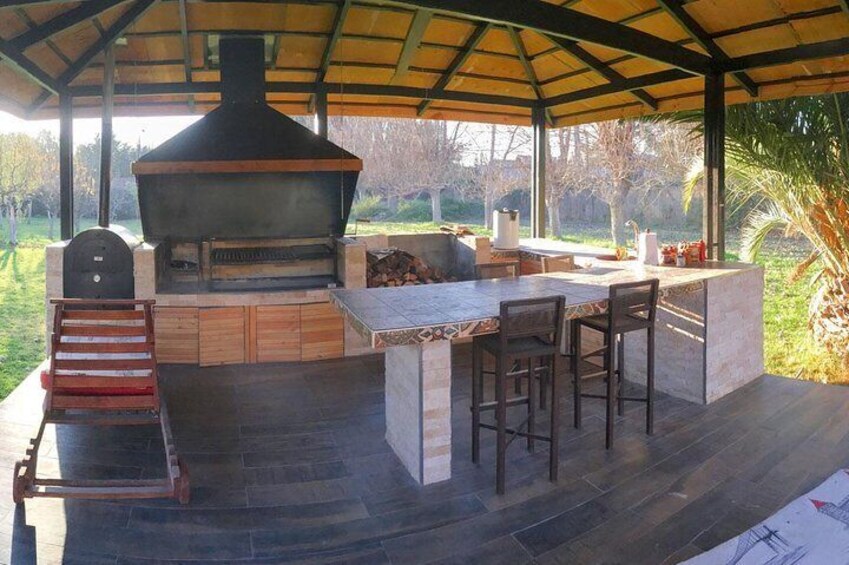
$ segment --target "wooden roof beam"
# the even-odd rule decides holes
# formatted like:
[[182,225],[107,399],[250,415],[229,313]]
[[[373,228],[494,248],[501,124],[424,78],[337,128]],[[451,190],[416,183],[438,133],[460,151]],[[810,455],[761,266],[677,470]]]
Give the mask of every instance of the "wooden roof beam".
[[640,89],[669,82],[691,78],[692,74],[676,69],[671,69],[630,78],[625,78],[618,84],[610,83],[563,94],[546,99],[544,104],[548,107],[577,102],[603,96],[625,92],[629,92]]
[[410,64],[416,52],[419,48],[426,30],[433,16],[433,12],[429,10],[417,10],[412,20],[399,57],[396,69],[390,84],[395,84],[403,78],[409,70]]
[[781,65],[810,60],[834,57],[849,56],[849,37],[833,40],[810,44],[805,44],[794,47],[752,54],[731,59],[718,69],[723,72],[737,72],[745,70]]
[[534,69],[529,60],[526,48],[516,28],[508,25],[507,30],[528,79],[538,99],[543,99],[544,95],[539,83],[538,78]]
[[0,40],[0,56],[9,65],[17,71],[50,92],[57,94],[65,89],[63,81],[55,79],[40,67],[27,57],[18,49],[8,41]]
[[0,9],[5,8],[16,7],[20,7],[27,6],[35,4],[50,4],[69,3],[74,0],[0,0]]
[[57,15],[50,19],[13,38],[9,41],[18,49],[22,51],[35,44],[45,40],[52,36],[90,19],[107,10],[125,1],[126,0],[91,0],[67,11]]
[[192,83],[192,66],[188,28],[187,11],[186,0],[179,0],[179,9],[180,29],[184,66],[185,81],[188,83]]
[[593,16],[564,8],[538,0],[523,0],[519,2],[512,0],[374,0],[380,3],[389,3],[413,8],[425,8],[459,17],[527,29],[546,35],[579,41],[594,43],[673,66],[694,74],[703,75],[711,70],[711,58],[645,32]]
[[[507,30],[529,82],[536,95],[538,100],[542,100],[546,97],[540,86],[536,72],[529,60],[526,47],[518,31],[511,26],[507,26]],[[550,112],[546,107],[545,112],[546,121],[549,126],[553,125],[553,120]]]
[[[553,37],[548,38],[565,51],[577,59],[602,76],[613,85],[621,84],[625,77],[605,63],[600,60],[584,49],[574,41]],[[642,89],[635,89],[629,93],[652,110],[657,110],[658,104],[655,99]]]
[[[719,70],[723,72],[735,72],[808,60],[841,56],[849,56],[849,37],[824,42],[759,53],[731,59]],[[671,70],[658,72],[626,79],[618,89],[611,84],[602,85],[564,94],[546,99],[545,103],[548,107],[577,102],[593,98],[684,79],[692,77],[684,72]]]
[[154,4],[156,0],[136,0],[135,4],[125,12],[104,32],[103,36],[88,48],[61,76],[59,80],[64,84],[68,84],[84,70],[98,54],[105,50],[107,46],[113,42]]
[[[433,88],[434,91],[440,91],[445,90],[459,70],[467,61],[491,27],[491,23],[479,23],[474,29],[466,41],[461,50],[454,58],[445,71],[437,81]],[[417,113],[420,117],[431,104],[432,100],[427,98],[418,107]]]
[[[680,0],[656,0],[666,11],[696,42],[700,46],[708,52],[711,57],[721,65],[727,63],[730,59],[726,53],[713,41],[705,30],[686,10]],[[742,72],[732,73],[733,79],[753,98],[758,96],[758,86],[749,76]]]
[[[529,109],[539,105],[537,100],[505,96],[456,91],[437,90],[425,88],[374,84],[358,84],[287,82],[270,81],[266,85],[266,91],[270,93],[314,94],[320,91],[330,94],[344,93],[353,95],[398,97],[405,98],[444,100],[515,107]],[[128,96],[184,95],[191,94],[220,94],[220,81],[184,83],[115,84],[115,95]],[[75,97],[98,97],[102,95],[102,88],[98,85],[70,86],[69,93]]]
[[316,82],[321,83],[325,80],[336,45],[341,37],[345,19],[351,6],[351,0],[343,0],[342,4],[338,7],[334,21],[332,34],[328,40],[323,53],[319,69],[317,75]]
[[[324,82],[331,63],[333,54],[336,46],[342,35],[345,20],[352,4],[351,0],[343,0],[342,4],[338,6],[334,20],[330,37],[328,38],[316,76],[316,83],[319,84]],[[311,95],[308,104],[308,108],[311,113],[315,109],[315,97]]]

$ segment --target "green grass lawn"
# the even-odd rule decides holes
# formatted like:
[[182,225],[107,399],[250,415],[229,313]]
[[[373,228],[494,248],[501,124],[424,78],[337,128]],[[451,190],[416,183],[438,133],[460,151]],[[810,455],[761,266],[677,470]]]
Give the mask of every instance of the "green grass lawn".
[[0,248],[0,397],[5,397],[44,357],[45,346],[44,305],[45,282],[44,259],[44,250],[39,247],[24,247],[13,250]]
[[[0,398],[5,397],[44,357],[44,245],[48,243],[47,220],[35,217],[30,224],[22,223],[19,230],[21,245],[11,250],[0,237]],[[849,376],[843,375],[837,358],[826,353],[814,343],[807,329],[808,303],[814,291],[806,279],[790,284],[786,279],[799,260],[807,254],[805,248],[796,242],[773,240],[759,261],[766,267],[765,324],[766,337],[765,352],[767,372],[826,382],[849,383]],[[439,225],[431,223],[376,223],[360,225],[358,233],[419,233],[437,230]],[[567,226],[565,241],[609,247],[607,230],[602,226],[576,228]],[[660,231],[663,241],[677,241],[683,238],[697,238],[695,232],[682,231]],[[140,233],[139,221],[119,222],[126,227]],[[469,226],[482,236],[490,234],[481,226]],[[729,238],[729,249],[737,249],[736,238]],[[93,221],[83,221],[82,227],[93,225]],[[523,236],[527,236],[527,228],[522,228]]]

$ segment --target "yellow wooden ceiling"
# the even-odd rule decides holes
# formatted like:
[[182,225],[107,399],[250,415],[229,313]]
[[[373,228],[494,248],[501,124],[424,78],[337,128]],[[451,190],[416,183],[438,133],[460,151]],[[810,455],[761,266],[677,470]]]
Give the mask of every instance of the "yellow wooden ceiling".
[[[269,103],[289,115],[313,112],[315,84],[326,85],[330,115],[397,116],[528,124],[532,105],[546,105],[550,123],[557,126],[701,107],[703,79],[698,73],[677,71],[674,65],[612,47],[617,42],[573,40],[544,29],[486,13],[487,2],[504,5],[504,0],[465,0],[452,3],[409,0],[301,0],[270,2],[175,0],[88,0],[84,2],[0,0],[0,108],[26,118],[45,118],[57,115],[59,88],[74,94],[75,115],[98,115],[104,62],[103,40],[116,37],[116,115],[152,115],[205,113],[217,105],[217,37],[232,32],[264,35],[269,45]],[[571,10],[642,32],[681,50],[693,50],[721,70],[738,69],[745,72],[726,75],[728,103],[787,97],[849,90],[849,2],[840,0],[544,0],[561,11]],[[531,9],[542,0],[511,0]],[[485,13],[464,10],[476,2]]]

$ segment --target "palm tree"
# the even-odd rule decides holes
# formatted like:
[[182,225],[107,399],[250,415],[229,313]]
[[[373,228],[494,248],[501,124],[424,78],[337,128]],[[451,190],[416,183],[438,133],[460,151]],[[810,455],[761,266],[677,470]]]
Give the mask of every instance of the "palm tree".
[[[810,306],[810,326],[817,340],[842,358],[845,367],[849,368],[849,94],[835,94],[829,96],[798,98],[728,107],[726,124],[726,151],[728,190],[731,203],[754,206],[745,219],[741,233],[742,255],[747,261],[756,258],[767,236],[779,230],[788,235],[803,235],[815,250],[795,271],[796,278],[816,263],[819,269],[814,279],[820,287]],[[686,192],[691,196],[699,175],[691,175]],[[678,117],[689,120],[702,117],[691,115]]]

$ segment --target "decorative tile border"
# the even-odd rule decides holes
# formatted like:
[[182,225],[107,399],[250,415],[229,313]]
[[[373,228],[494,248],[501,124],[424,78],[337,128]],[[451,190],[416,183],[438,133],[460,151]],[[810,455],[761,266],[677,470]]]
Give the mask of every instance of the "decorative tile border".
[[[494,333],[498,332],[499,322],[498,317],[490,317],[467,321],[428,325],[406,328],[396,328],[384,330],[373,330],[356,315],[335,293],[330,292],[330,300],[342,313],[347,322],[375,349],[432,342]],[[608,302],[606,298],[566,306],[564,313],[565,319],[573,319],[607,313]],[[699,291],[705,288],[705,280],[697,280],[663,288],[659,292],[661,300],[680,295]]]

